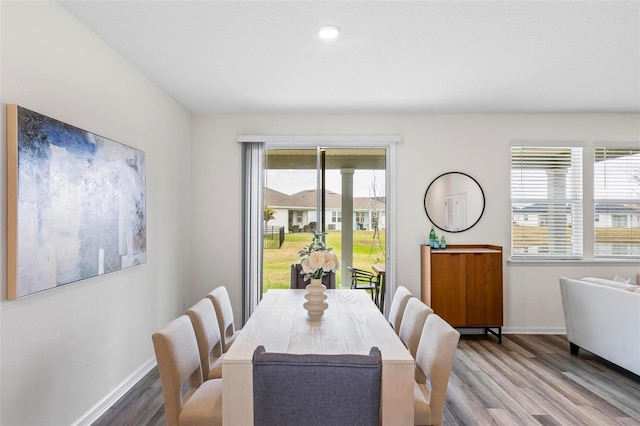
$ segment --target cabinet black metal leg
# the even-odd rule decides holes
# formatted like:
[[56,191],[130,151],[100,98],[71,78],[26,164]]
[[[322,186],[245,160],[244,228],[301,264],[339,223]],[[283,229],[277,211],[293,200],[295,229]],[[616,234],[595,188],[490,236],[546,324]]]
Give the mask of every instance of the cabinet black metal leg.
[[490,328],[489,327],[485,327],[484,330],[485,331],[484,333],[486,337],[488,333],[490,333],[494,335],[498,338],[498,343],[501,344],[502,342],[502,338],[501,327],[497,327],[498,331],[497,333]]
[[[477,329],[479,328],[484,329],[484,336],[487,337],[489,333],[497,337],[499,345],[500,344],[502,343],[502,328],[501,326],[495,327],[487,327],[479,326],[471,327],[463,326],[461,327],[455,327],[458,328],[473,328]],[[497,332],[492,329],[493,328],[497,329]]]

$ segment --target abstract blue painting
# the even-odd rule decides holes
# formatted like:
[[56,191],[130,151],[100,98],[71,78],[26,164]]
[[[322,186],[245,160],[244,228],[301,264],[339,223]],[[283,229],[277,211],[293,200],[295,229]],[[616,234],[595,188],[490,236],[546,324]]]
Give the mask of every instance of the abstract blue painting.
[[116,271],[146,262],[145,153],[140,151],[16,105],[7,105],[7,113],[9,178],[8,183],[8,298],[14,299],[88,278]]

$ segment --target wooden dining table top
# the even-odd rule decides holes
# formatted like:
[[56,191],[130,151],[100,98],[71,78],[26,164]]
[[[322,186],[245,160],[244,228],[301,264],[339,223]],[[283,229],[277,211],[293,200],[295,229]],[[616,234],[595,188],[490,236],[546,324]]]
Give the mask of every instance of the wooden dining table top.
[[338,354],[342,353],[359,354],[368,354],[372,346],[376,346],[381,350],[383,362],[397,362],[414,363],[413,359],[384,317],[377,308],[366,291],[345,289],[326,290],[328,307],[320,321],[316,322],[309,321],[304,306],[306,290],[269,290],[239,334],[230,350],[225,354],[224,363],[251,362],[253,352],[258,345],[263,345],[267,351],[302,354],[307,353]]

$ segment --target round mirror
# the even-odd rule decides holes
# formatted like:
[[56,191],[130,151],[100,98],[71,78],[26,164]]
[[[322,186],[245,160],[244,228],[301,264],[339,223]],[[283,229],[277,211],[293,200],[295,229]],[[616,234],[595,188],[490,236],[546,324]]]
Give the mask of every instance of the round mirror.
[[432,181],[426,191],[424,201],[425,212],[432,224],[443,231],[452,232],[460,232],[470,229],[480,220],[485,208],[485,199],[483,190],[477,181],[469,175],[459,172],[449,172],[441,175]]

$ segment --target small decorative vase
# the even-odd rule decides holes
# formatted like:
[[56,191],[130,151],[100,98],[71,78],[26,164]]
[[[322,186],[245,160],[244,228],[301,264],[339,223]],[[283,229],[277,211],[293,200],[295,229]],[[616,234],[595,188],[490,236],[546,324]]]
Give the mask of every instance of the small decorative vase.
[[306,286],[307,293],[305,296],[306,301],[303,306],[308,311],[309,321],[319,321],[328,307],[328,303],[324,302],[327,298],[325,292],[326,288],[322,283],[322,279],[311,279],[311,283]]

